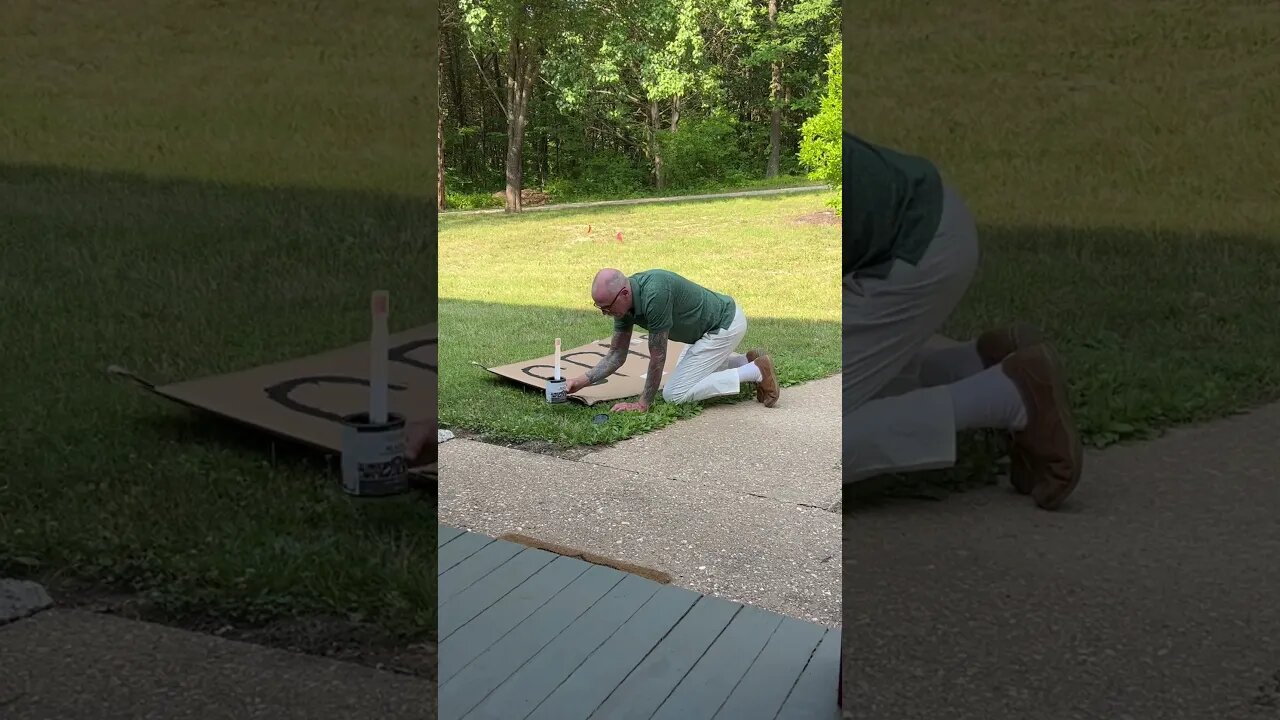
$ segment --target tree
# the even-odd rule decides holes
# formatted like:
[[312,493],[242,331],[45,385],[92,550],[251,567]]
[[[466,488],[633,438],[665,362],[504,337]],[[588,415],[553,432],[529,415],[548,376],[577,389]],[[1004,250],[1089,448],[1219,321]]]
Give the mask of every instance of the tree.
[[[473,54],[483,76],[484,72],[476,52],[477,47],[495,54],[505,44],[506,68],[504,93],[499,103],[506,117],[507,137],[504,165],[506,211],[519,213],[522,209],[524,135],[529,117],[530,102],[543,54],[550,49],[563,26],[582,9],[582,4],[573,0],[460,0],[459,7],[469,32]],[[495,77],[484,79],[496,96],[499,79]]]
[[593,80],[597,88],[615,88],[613,94],[631,104],[635,126],[643,140],[644,153],[650,162],[654,187],[659,190],[664,188],[663,156],[660,138],[664,130],[664,105],[670,110],[669,133],[678,131],[682,97],[697,89],[709,76],[701,72],[704,66],[702,27],[703,0],[623,0],[612,5],[600,30],[602,40],[599,46]]
[[838,36],[837,0],[776,0],[776,12],[770,22],[767,0],[448,0],[442,14],[442,119],[437,128],[449,191],[448,205],[457,208],[497,205],[518,213],[525,183],[536,183],[558,200],[624,196],[662,188],[663,193],[717,185],[734,186],[769,172],[789,173],[796,167],[802,121],[818,112],[825,89],[825,55]]
[[770,114],[769,155],[765,177],[774,178],[780,173],[781,149],[783,142],[783,116],[789,103],[806,103],[806,98],[793,98],[790,87],[819,87],[811,78],[822,70],[812,62],[812,58],[822,58],[829,48],[839,43],[839,2],[830,0],[784,0],[769,0],[766,0],[765,25],[756,31],[751,41],[752,48],[746,64],[758,66],[769,65],[768,103]]
[[837,42],[827,55],[827,90],[818,113],[804,122],[802,129],[802,138],[799,155],[801,162],[810,168],[809,178],[827,182],[836,190],[836,194],[829,204],[836,210],[837,214],[841,214],[842,159],[842,45]]

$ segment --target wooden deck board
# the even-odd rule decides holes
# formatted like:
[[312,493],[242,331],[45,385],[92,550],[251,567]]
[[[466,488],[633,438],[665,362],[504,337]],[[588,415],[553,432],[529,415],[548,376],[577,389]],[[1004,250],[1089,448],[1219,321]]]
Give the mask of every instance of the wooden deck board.
[[463,560],[442,571],[438,578],[438,604],[443,604],[505,563],[525,548],[512,543],[495,541],[483,547]]
[[801,673],[826,632],[825,627],[787,617],[781,622],[730,697],[715,716],[713,720],[736,720],[756,714],[761,717],[775,717],[789,695]]
[[774,720],[781,718],[839,718],[836,702],[839,631],[774,613],[656,582],[613,569],[500,540],[441,526],[441,554],[455,546],[441,566],[439,711],[441,720]]
[[440,705],[456,708],[458,715],[469,712],[499,686],[513,676],[522,666],[594,607],[612,607],[626,613],[629,607],[616,600],[621,597],[633,596],[632,611],[657,588],[644,588],[637,578],[611,568],[593,566],[525,621],[448,679],[440,679]]

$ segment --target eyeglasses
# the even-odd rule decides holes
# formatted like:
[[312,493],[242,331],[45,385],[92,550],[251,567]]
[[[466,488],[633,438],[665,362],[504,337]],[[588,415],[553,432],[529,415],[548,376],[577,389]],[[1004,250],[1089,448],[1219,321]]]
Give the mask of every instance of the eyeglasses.
[[597,308],[603,313],[607,313],[608,311],[617,301],[622,292],[628,288],[624,287],[620,289],[611,302],[604,306],[596,305]]

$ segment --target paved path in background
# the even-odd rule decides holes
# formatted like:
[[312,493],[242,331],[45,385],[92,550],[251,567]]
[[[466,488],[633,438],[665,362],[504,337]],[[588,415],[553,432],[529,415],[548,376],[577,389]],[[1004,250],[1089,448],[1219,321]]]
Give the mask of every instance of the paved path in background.
[[0,716],[7,720],[159,720],[364,720],[368,718],[431,720],[437,717],[435,682],[384,672],[363,666],[277,650],[188,631],[101,614],[57,608],[0,627]]
[[840,448],[839,376],[784,389],[781,404],[772,410],[752,402],[707,407],[696,417],[572,461],[465,440],[452,440],[440,446],[439,521],[495,536],[513,531],[671,573],[674,585],[833,627],[840,624],[840,514],[831,510],[840,493],[838,460]]
[[[585,208],[699,201],[734,198],[765,196],[826,191],[831,188],[826,185],[805,186],[697,195],[631,199],[555,204],[522,208],[522,212],[580,209]],[[472,215],[505,213],[505,208],[491,208],[478,210],[454,211],[447,210],[439,215],[443,218]]]
[[846,710],[857,719],[1056,720],[1095,718],[1244,720],[1280,717],[1280,404],[1199,428],[1181,430],[1150,443],[1089,453],[1082,485],[1059,513],[1043,512],[1005,486],[959,495],[938,503],[907,501],[849,511],[844,517],[845,654]]

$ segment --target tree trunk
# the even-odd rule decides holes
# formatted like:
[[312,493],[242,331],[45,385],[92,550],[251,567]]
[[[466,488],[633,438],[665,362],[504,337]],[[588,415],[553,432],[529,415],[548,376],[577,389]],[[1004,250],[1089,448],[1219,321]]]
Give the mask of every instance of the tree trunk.
[[539,161],[539,186],[542,190],[546,188],[547,178],[549,166],[549,133],[545,130],[540,134],[539,143],[540,154]]
[[524,131],[527,125],[530,95],[537,75],[537,62],[536,49],[533,43],[520,37],[517,27],[513,27],[509,47],[509,72],[506,80],[508,121],[508,138],[505,164],[506,186],[506,212],[517,213],[522,212],[523,150]]
[[[772,72],[770,88],[771,121],[770,134],[770,153],[766,175],[767,179],[778,177],[780,170],[781,116],[782,67],[780,59],[775,57],[772,63]],[[776,37],[777,27],[778,0],[769,0],[768,11],[771,31]]]
[[[454,128],[461,129],[469,127],[470,116],[462,71],[462,51],[457,29],[451,24],[447,29],[442,29],[442,46],[448,46],[447,57],[448,83],[453,103],[453,113],[449,116],[454,119]],[[477,167],[477,156],[474,146],[465,152],[453,154],[453,164],[462,177],[473,177]],[[483,159],[483,153],[478,157]]]
[[437,156],[437,207],[439,211],[447,210],[446,195],[445,162],[444,137],[444,113],[438,111],[437,144],[438,149]]
[[680,119],[681,98],[679,94],[675,94],[672,99],[670,126],[670,131],[673,133],[677,132],[679,117]]
[[661,117],[659,105],[656,100],[650,100],[648,110],[650,118],[648,136],[650,148],[650,153],[653,165],[653,171],[655,190],[663,191],[664,183],[661,148],[660,148],[657,134],[661,127]]
[[444,142],[444,111],[445,103],[440,101],[444,98],[441,92],[445,73],[445,42],[439,42],[438,47],[437,102],[437,183],[436,190],[438,211],[444,211],[446,207],[445,153]]

